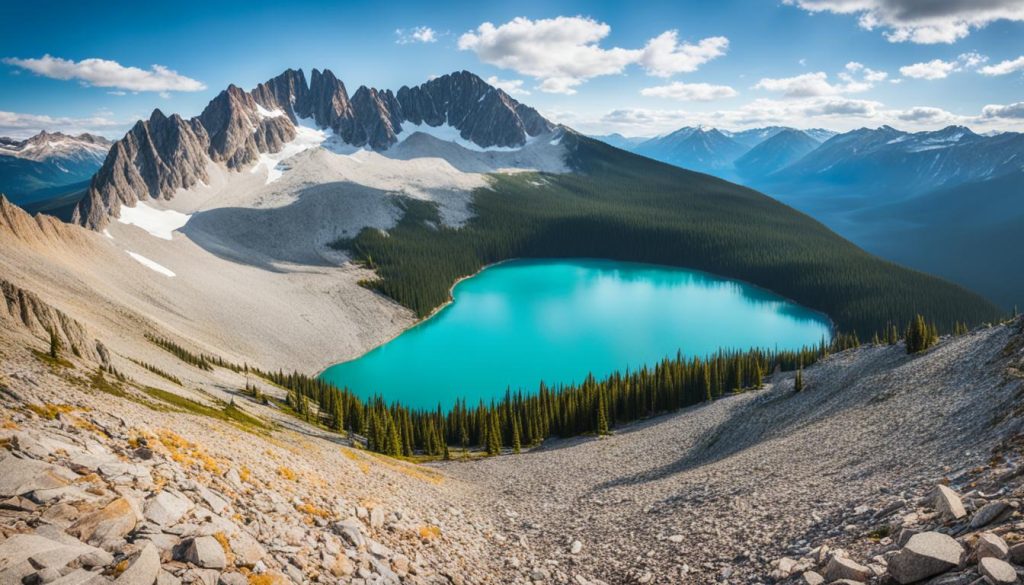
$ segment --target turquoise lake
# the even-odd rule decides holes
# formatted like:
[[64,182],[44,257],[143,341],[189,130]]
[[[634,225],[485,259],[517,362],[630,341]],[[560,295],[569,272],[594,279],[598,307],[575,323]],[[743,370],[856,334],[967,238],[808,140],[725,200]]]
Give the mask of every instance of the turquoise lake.
[[573,259],[565,260],[519,260],[495,265],[459,283],[453,290],[454,301],[427,320],[359,358],[329,367],[322,377],[363,397],[380,394],[389,402],[396,400],[413,407],[450,407],[457,398],[467,398],[472,407],[480,399],[500,398],[507,387],[533,393],[542,380],[550,386],[583,380],[589,372],[599,377],[618,370],[652,364],[681,350],[685,355],[707,355],[722,349],[795,349],[831,337],[828,318],[758,287],[692,270],[604,260]]

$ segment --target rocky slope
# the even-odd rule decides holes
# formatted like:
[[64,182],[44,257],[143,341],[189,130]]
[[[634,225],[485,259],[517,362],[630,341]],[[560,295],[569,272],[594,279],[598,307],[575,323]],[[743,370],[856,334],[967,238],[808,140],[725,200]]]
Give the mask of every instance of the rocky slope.
[[[0,576],[0,583],[217,583],[496,583],[597,585],[623,583],[770,583],[789,579],[818,584],[817,576],[844,583],[903,582],[927,572],[953,572],[945,583],[967,583],[979,575],[1008,575],[1021,552],[1011,548],[1020,522],[1022,404],[1024,385],[1024,319],[945,340],[924,354],[907,357],[901,345],[847,350],[806,369],[807,390],[794,394],[792,374],[775,374],[762,389],[617,430],[611,437],[556,440],[523,455],[416,466],[353,449],[349,438],[313,428],[243,390],[253,384],[269,397],[282,398],[283,391],[259,378],[224,368],[199,369],[144,340],[118,346],[105,365],[89,356],[45,357],[47,336],[36,327],[0,327]],[[962,514],[947,493],[940,504],[932,495],[937,484],[949,485],[964,498]]]
[[552,131],[555,127],[536,112],[466,71],[441,76],[416,87],[403,87],[397,93],[362,86],[350,97],[344,84],[328,70],[313,70],[308,87],[302,70],[289,70],[247,92],[232,85],[218,95],[198,117],[188,120],[155,110],[148,120],[138,122],[121,141],[116,142],[74,214],[74,222],[101,230],[112,216],[117,217],[122,203],[131,207],[141,200],[171,198],[179,189],[188,189],[208,181],[210,163],[236,170],[251,167],[264,154],[280,153],[295,138],[299,121],[307,118],[314,127],[330,131],[342,144],[384,151],[397,143],[404,132],[449,130],[476,148],[512,149],[524,146],[533,137]]

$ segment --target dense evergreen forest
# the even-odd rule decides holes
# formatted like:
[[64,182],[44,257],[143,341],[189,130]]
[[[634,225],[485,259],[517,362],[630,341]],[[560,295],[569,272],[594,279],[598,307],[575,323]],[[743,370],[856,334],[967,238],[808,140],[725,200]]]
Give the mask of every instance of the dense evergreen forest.
[[[836,335],[832,341],[798,351],[722,351],[708,357],[689,357],[679,354],[650,367],[614,373],[599,381],[590,375],[582,383],[551,387],[542,383],[535,394],[507,391],[503,400],[469,405],[463,400],[446,413],[440,406],[435,410],[410,409],[398,403],[389,404],[379,397],[364,400],[323,380],[298,373],[265,372],[245,367],[245,371],[262,377],[288,390],[286,405],[298,417],[338,432],[346,431],[364,437],[368,449],[394,456],[422,455],[450,458],[452,449],[481,449],[492,455],[533,446],[550,437],[569,437],[584,434],[607,434],[616,426],[677,410],[737,392],[761,387],[763,377],[776,370],[798,370],[803,380],[802,368],[831,353],[861,345],[855,334]],[[246,388],[252,397],[261,397],[254,384]],[[888,343],[895,344],[900,338],[886,337]]]
[[473,218],[459,229],[442,226],[434,204],[403,198],[404,218],[387,234],[372,228],[334,244],[375,270],[379,278],[365,283],[425,317],[450,299],[450,286],[460,277],[473,274],[488,264],[511,258],[591,257],[693,268],[754,283],[829,315],[841,331],[873,332],[918,313],[947,333],[959,319],[972,325],[999,319],[999,309],[979,296],[946,281],[890,263],[866,253],[816,221],[758,192],[706,175],[659,163],[568,132],[562,140],[571,153],[568,162],[576,172],[564,174],[519,173],[494,176],[492,186],[474,193]]

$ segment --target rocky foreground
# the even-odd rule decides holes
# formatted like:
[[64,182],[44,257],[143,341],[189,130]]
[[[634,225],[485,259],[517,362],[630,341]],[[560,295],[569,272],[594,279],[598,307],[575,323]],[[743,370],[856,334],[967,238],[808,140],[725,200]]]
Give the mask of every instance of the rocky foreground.
[[[314,583],[495,583],[595,585],[625,583],[1013,583],[1024,570],[1024,461],[1021,457],[1024,320],[946,340],[923,355],[907,356],[901,347],[866,347],[837,354],[806,370],[807,390],[794,394],[791,374],[775,374],[766,388],[617,430],[611,437],[552,441],[524,455],[416,465],[352,449],[346,439],[308,426],[239,392],[249,381],[226,369],[199,373],[167,354],[159,375],[119,356],[109,357],[127,372],[123,380],[100,372],[85,356],[48,360],[42,340],[28,331],[0,329],[0,583],[215,585]],[[169,400],[155,386],[213,407],[228,402],[248,417],[222,419]]]

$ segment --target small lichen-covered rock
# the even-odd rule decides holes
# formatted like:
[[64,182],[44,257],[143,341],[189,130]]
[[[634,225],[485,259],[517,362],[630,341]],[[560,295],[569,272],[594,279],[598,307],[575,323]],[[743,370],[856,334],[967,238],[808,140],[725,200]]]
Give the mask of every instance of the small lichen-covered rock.
[[223,549],[218,541],[214,538],[210,536],[201,536],[191,540],[185,549],[184,560],[200,567],[208,569],[224,569],[226,565],[226,557]]

